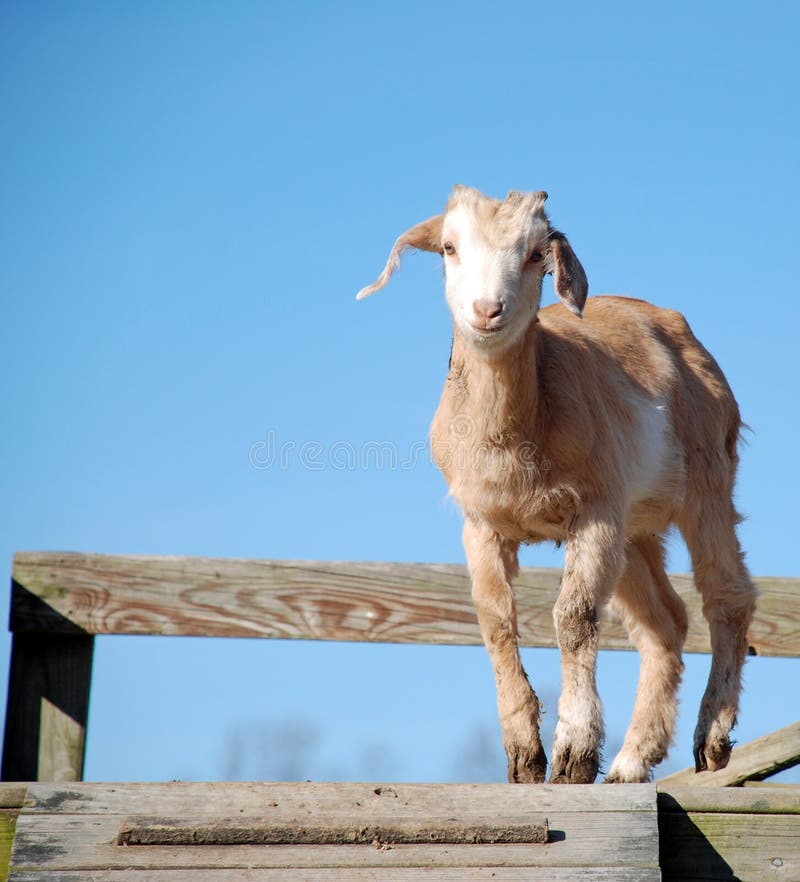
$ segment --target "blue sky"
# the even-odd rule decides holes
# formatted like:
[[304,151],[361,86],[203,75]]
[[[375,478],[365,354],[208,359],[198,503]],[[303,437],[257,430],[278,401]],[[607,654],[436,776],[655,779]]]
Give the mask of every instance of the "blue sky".
[[[254,468],[252,451],[270,436],[278,446],[318,442],[326,457],[336,443],[393,442],[402,457],[424,441],[446,371],[450,329],[437,258],[413,256],[387,290],[357,305],[354,293],[376,276],[397,233],[441,209],[454,182],[502,195],[509,189],[547,189],[551,218],[568,236],[587,271],[592,293],[623,293],[681,310],[724,368],[753,431],[743,452],[737,502],[748,518],[740,532],[754,574],[800,576],[796,536],[799,300],[796,276],[799,135],[798,12],[794,3],[496,3],[432,4],[13,2],[0,3],[0,397],[6,429],[0,438],[0,563],[8,574],[15,549],[357,560],[461,562],[460,519],[436,470],[423,455],[412,469],[312,469],[292,454],[284,467]],[[282,744],[292,743],[299,776],[447,781],[485,741],[485,776],[503,778],[491,672],[482,649],[106,637],[97,641],[86,774],[93,779],[280,777]],[[797,719],[797,660],[749,660],[738,738],[745,740]],[[603,653],[599,677],[612,747],[624,732],[635,686],[635,655]],[[680,725],[669,769],[690,763],[692,729],[709,659],[688,657]],[[559,686],[557,653],[527,649],[525,666],[552,708]],[[559,565],[562,554],[544,546],[524,552],[524,564]],[[675,545],[672,569],[686,570],[685,553]]]

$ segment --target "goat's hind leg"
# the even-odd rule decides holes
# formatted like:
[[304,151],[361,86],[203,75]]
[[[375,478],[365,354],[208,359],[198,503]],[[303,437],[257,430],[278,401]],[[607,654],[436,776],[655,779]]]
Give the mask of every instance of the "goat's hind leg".
[[635,783],[649,780],[652,767],[664,759],[673,734],[677,708],[677,692],[683,668],[681,653],[687,630],[687,616],[684,603],[674,590],[666,574],[661,537],[636,538],[626,546],[626,566],[610,604],[620,613],[631,640],[641,655],[640,675],[632,719],[622,747],[612,764],[606,781],[610,783]]
[[504,539],[488,527],[467,518],[464,529],[464,542],[472,583],[472,591],[483,640],[490,657],[496,680],[498,708],[502,729],[504,746],[508,759],[508,780],[513,783],[539,783],[544,781],[547,761],[539,738],[540,708],[538,700],[529,683],[519,655],[515,601],[511,581],[518,571],[517,544]]
[[694,510],[694,518],[684,518],[680,526],[692,558],[695,583],[703,599],[703,613],[709,624],[712,658],[708,684],[702,700],[694,737],[694,754],[696,771],[722,769],[728,764],[731,750],[730,732],[736,723],[741,685],[741,673],[748,649],[747,633],[755,610],[756,591],[745,565],[735,530],[738,516],[727,494],[714,496],[709,495]]

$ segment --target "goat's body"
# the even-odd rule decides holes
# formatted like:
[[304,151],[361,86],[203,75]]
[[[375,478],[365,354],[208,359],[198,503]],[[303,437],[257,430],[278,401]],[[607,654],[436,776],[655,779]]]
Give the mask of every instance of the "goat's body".
[[[431,430],[432,451],[466,517],[465,541],[476,587],[484,559],[509,559],[502,576],[509,583],[516,571],[517,545],[551,539],[568,544],[568,577],[578,583],[564,588],[555,612],[566,672],[559,719],[569,718],[569,704],[580,708],[561,740],[574,745],[554,765],[553,780],[593,780],[603,728],[597,699],[581,705],[581,698],[594,692],[593,674],[584,676],[596,648],[596,609],[610,600],[622,617],[644,660],[636,707],[626,743],[612,767],[609,780],[644,780],[665,754],[674,726],[677,687],[683,667],[680,656],[687,627],[684,605],[672,589],[664,569],[663,536],[672,525],[678,526],[686,539],[707,605],[721,616],[737,618],[737,646],[728,650],[734,669],[739,672],[754,595],[743,565],[734,529],[738,518],[732,503],[740,422],[739,409],[722,372],[679,313],[625,297],[601,297],[588,300],[581,321],[558,305],[542,309],[517,347],[495,360],[475,360],[455,335],[449,375]],[[509,722],[504,728],[516,732],[507,742],[512,780],[540,780],[543,755],[539,744],[530,742],[515,761],[515,747],[538,718],[538,702],[519,679],[514,696],[499,703],[527,707],[522,726]],[[725,722],[708,735],[719,713],[708,696],[695,739],[699,766],[726,763],[736,703],[729,684],[712,683],[710,692],[726,692]],[[507,618],[480,607],[487,602],[476,588],[475,603],[489,622]],[[483,629],[489,652],[499,639]],[[584,744],[571,760],[575,742]]]
[[624,511],[626,536],[663,531],[676,522],[685,505],[697,503],[691,491],[698,482],[730,492],[736,465],[736,441],[740,426],[738,407],[717,364],[696,339],[681,314],[637,300],[618,297],[592,297],[580,322],[558,305],[542,309],[516,352],[490,363],[462,357],[463,343],[456,337],[447,381],[431,431],[432,451],[465,515],[486,522],[505,538],[519,542],[566,541],[582,506],[601,500]]
[[[553,614],[562,660],[563,685],[551,760],[551,782],[593,782],[598,770],[604,731],[595,680],[598,611],[609,601],[615,606],[643,660],[632,721],[607,780],[645,781],[666,752],[673,732],[687,623],[685,607],[668,580],[664,565],[664,535],[674,524],[686,539],[711,636],[712,665],[694,736],[695,767],[716,769],[728,763],[755,593],[734,531],[739,518],[732,503],[741,423],[737,404],[719,367],[678,313],[623,297],[590,298],[585,273],[565,237],[551,228],[543,209],[546,193],[510,194],[503,202],[457,187],[443,215],[427,220],[399,236],[382,276],[358,295],[365,296],[385,285],[405,246],[444,254],[447,299],[455,324],[449,376],[431,428],[431,450],[465,516],[464,542],[481,633],[493,665],[510,781],[544,781],[547,762],[539,737],[540,707],[519,658],[513,583],[520,543],[554,540],[566,543],[565,574]],[[560,304],[539,310],[542,277],[552,271]]]

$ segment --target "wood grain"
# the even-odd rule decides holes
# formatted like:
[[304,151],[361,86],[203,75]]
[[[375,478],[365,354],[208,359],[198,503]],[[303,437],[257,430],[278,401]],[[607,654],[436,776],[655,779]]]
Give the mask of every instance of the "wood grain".
[[[16,632],[81,630],[89,634],[147,634],[367,641],[402,643],[477,644],[481,643],[465,568],[459,565],[366,563],[123,556],[70,553],[22,552],[15,555],[11,629]],[[750,634],[751,652],[762,655],[800,656],[800,580],[767,578],[757,580],[760,593],[758,612]],[[557,569],[523,568],[515,584],[521,642],[529,646],[556,646],[551,610],[559,589],[561,573]],[[672,576],[673,585],[688,605],[691,623],[686,645],[687,652],[709,652],[708,632],[690,576]],[[622,625],[606,616],[601,624],[601,646],[608,649],[631,649]]]
[[749,780],[759,781],[784,769],[792,767],[800,762],[800,721],[753,740],[736,746],[733,750],[727,768],[712,772],[707,770],[696,774],[693,767],[687,768],[661,778],[658,783],[660,789],[669,789],[674,786],[683,784],[698,787],[738,786]]

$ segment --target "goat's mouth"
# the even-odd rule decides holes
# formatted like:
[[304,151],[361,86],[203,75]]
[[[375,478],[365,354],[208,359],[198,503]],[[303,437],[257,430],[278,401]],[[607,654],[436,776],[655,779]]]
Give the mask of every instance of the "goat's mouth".
[[508,322],[482,324],[476,323],[468,319],[468,323],[471,329],[476,333],[482,336],[490,336],[503,330],[507,326]]

